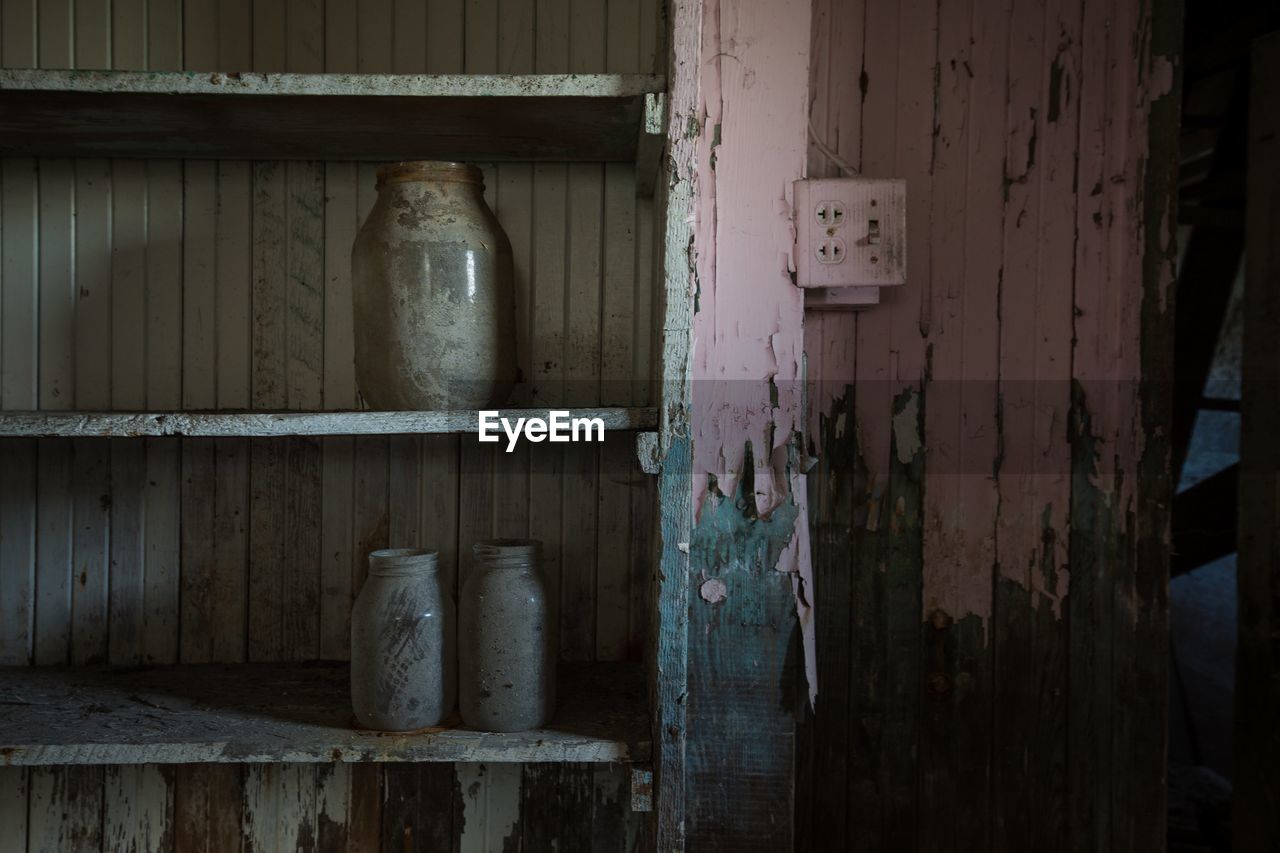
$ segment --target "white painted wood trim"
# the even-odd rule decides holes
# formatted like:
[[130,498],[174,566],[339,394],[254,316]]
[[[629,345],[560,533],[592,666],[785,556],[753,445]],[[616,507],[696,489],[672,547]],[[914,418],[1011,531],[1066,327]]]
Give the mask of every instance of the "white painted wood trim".
[[[46,411],[0,412],[0,437],[133,437],[156,436],[260,437],[289,436],[478,433],[478,411],[424,411],[244,412],[167,412],[157,413]],[[514,425],[519,418],[548,417],[550,411],[567,411],[570,418],[600,418],[606,430],[652,430],[657,424],[656,408],[612,408],[584,409],[502,409],[498,414]]]
[[630,74],[527,74],[523,75],[457,74],[435,75],[413,74],[342,74],[182,72],[171,71],[147,72],[68,70],[0,69],[0,91],[26,91],[119,94],[337,96],[451,97],[570,97],[627,98],[663,92],[666,84],[662,75]]

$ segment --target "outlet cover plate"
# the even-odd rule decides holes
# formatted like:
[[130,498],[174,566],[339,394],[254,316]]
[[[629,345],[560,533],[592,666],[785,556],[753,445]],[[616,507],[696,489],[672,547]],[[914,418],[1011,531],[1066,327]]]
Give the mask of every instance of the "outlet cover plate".
[[[906,183],[904,179],[855,178],[805,179],[795,181],[793,194],[796,231],[795,261],[797,286],[807,288],[826,288],[895,286],[905,283],[906,265]],[[840,260],[833,261],[829,250],[833,244],[841,247]]]
[[875,286],[855,286],[853,287],[827,288],[809,288],[804,291],[804,305],[807,310],[822,311],[843,311],[863,309],[878,304],[880,300],[880,288]]

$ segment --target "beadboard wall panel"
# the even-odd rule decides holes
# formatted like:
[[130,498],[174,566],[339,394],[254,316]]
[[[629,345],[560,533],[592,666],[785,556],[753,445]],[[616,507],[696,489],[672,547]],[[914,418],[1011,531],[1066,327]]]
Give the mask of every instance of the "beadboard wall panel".
[[[806,319],[811,434],[820,460],[811,478],[819,695],[797,732],[797,850],[1158,850],[1165,845],[1164,763],[1166,742],[1170,364],[1181,7],[1165,0],[960,0],[953,2],[813,0],[811,88],[815,133],[863,175],[907,179],[909,264],[906,285],[882,291],[882,304],[857,313],[809,312]],[[813,146],[809,174],[834,178],[839,169]]]
[[[448,584],[465,576],[470,543],[486,536],[535,536],[546,542],[546,567],[557,595],[565,658],[638,660],[643,646],[654,487],[637,468],[629,436],[619,434],[597,447],[493,452],[459,436],[257,439],[0,440],[0,662],[7,664],[203,662],[347,657],[350,605],[364,578],[366,552],[389,545],[438,547]],[[352,364],[349,251],[357,226],[374,201],[374,166],[350,162],[0,160],[0,404],[6,409],[348,409],[359,405]],[[640,827],[626,810],[625,775],[620,768],[463,765],[17,768],[0,773],[0,807],[31,849],[243,850],[532,849],[564,832],[583,833],[597,850],[629,850]],[[7,67],[434,73],[647,72],[661,66],[658,0],[327,0],[0,0],[0,64]],[[517,404],[642,405],[650,403],[654,330],[653,204],[635,197],[633,168],[625,164],[511,164],[485,167],[486,195],[513,241],[522,386]]]

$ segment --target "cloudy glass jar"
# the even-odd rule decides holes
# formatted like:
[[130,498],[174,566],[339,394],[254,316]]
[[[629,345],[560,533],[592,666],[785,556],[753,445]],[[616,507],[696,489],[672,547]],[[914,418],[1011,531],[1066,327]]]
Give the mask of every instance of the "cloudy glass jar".
[[436,552],[406,549],[376,550],[369,555],[369,574],[353,607],[351,622],[351,698],[357,722],[364,728],[388,731],[410,731],[437,725],[453,710],[456,695],[455,610],[452,598],[440,588]]
[[541,544],[535,540],[499,539],[480,542],[474,546],[474,565],[462,589],[459,604],[459,709],[464,725],[485,731],[511,732],[539,728],[551,720],[556,703],[556,667],[558,648],[553,611],[538,564]]
[[483,198],[483,173],[475,166],[452,162],[412,161],[383,166],[377,173],[377,200],[357,235],[352,251],[355,361],[357,384],[366,404],[378,410],[446,410],[487,408],[505,402],[516,379],[513,265],[510,242]]

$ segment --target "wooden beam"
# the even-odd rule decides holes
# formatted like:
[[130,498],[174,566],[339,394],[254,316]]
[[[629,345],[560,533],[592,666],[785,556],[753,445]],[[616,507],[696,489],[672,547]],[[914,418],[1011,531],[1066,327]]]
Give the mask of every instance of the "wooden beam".
[[703,851],[790,851],[794,843],[794,714],[796,694],[806,688],[800,666],[812,662],[807,484],[799,458],[803,411],[803,293],[790,281],[789,260],[794,240],[790,214],[792,183],[805,173],[810,4],[759,3],[746,0],[705,0],[696,35],[701,43],[698,108],[686,118],[684,134],[695,137],[696,177],[692,250],[697,289],[694,313],[690,437],[693,524],[689,541],[688,722],[686,821],[689,848]]
[[1273,33],[1254,42],[1249,135],[1249,189],[1245,287],[1238,586],[1240,607],[1235,704],[1236,710],[1233,818],[1234,850],[1238,853],[1262,853],[1280,848],[1280,706],[1280,652],[1275,639],[1280,633],[1280,493],[1277,489],[1280,468],[1280,362],[1280,244],[1274,239],[1280,224],[1280,33]]

